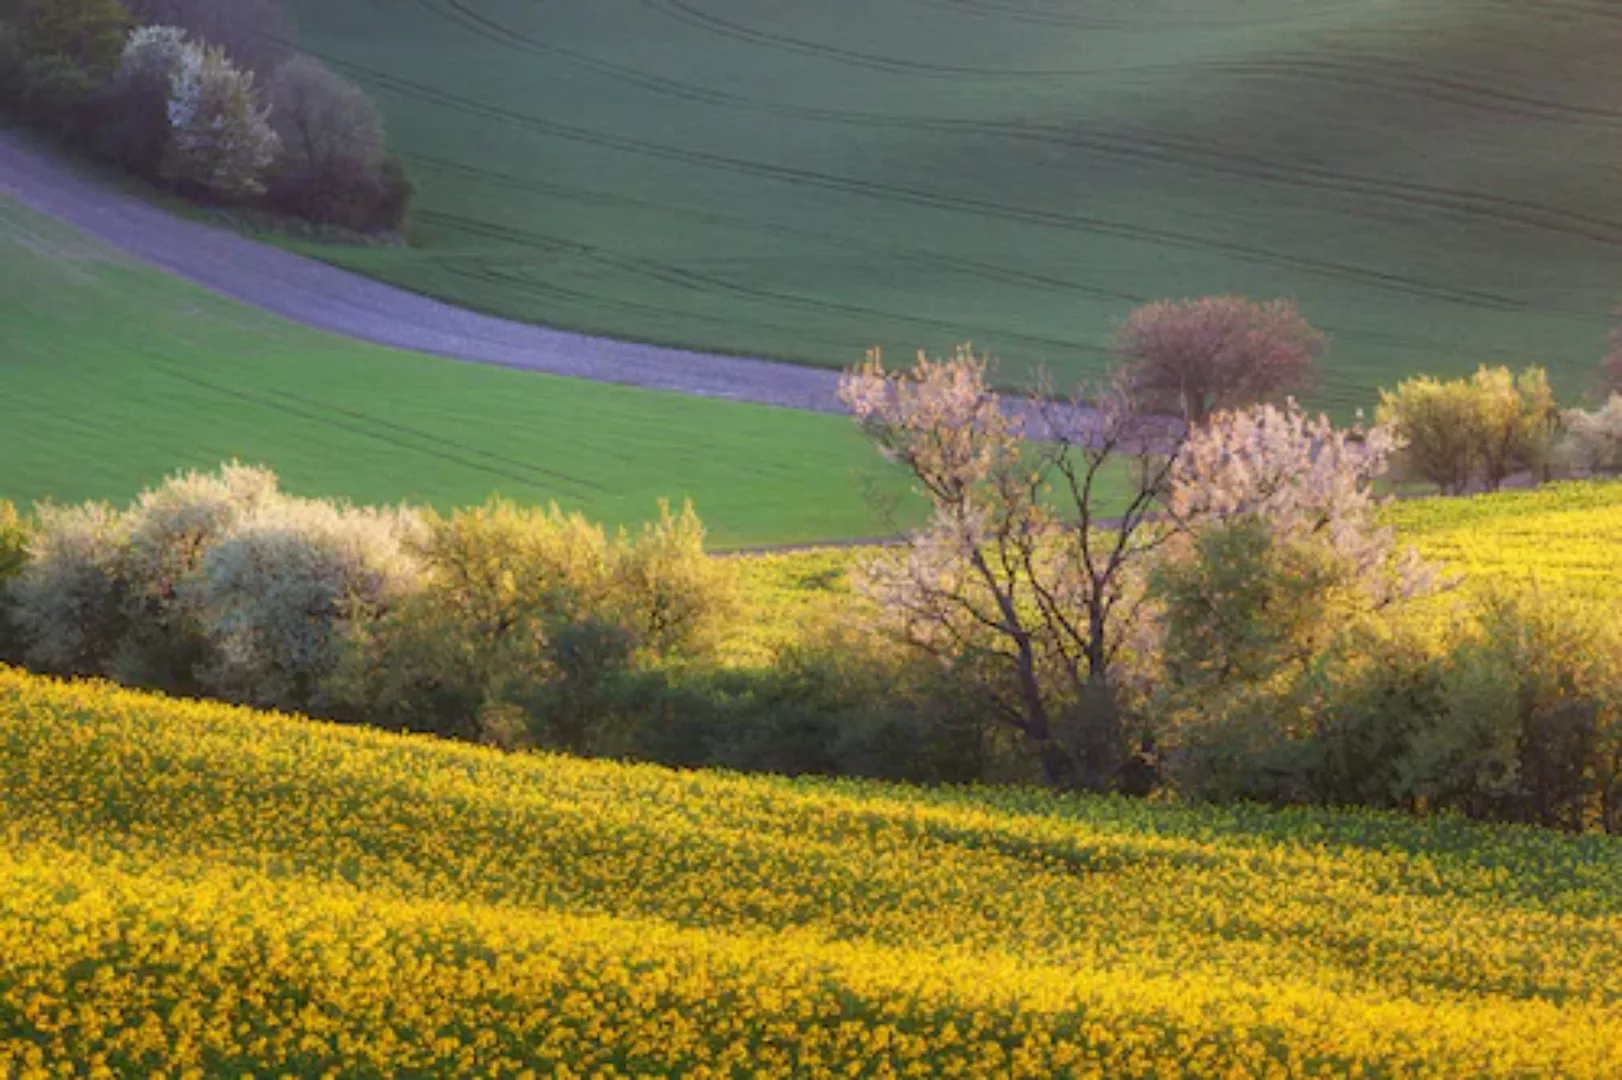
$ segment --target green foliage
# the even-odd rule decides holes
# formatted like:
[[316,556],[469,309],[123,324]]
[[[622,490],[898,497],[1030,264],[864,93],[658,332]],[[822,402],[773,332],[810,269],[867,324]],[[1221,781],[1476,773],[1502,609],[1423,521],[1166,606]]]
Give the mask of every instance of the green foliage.
[[25,568],[28,558],[28,551],[33,532],[32,522],[18,513],[13,504],[0,499],[0,662],[16,663],[22,659],[21,645],[11,621],[11,600],[8,586]]
[[368,629],[335,680],[333,694],[352,714],[394,726],[467,738],[488,737],[510,742],[514,710],[532,722],[531,740],[543,745],[584,752],[608,736],[609,693],[615,681],[637,670],[710,658],[736,610],[728,566],[705,555],[702,527],[689,505],[678,516],[662,506],[660,518],[635,535],[608,536],[602,528],[553,507],[541,512],[500,500],[445,516],[428,513],[418,551],[424,580],[398,608]]
[[23,0],[16,6],[15,23],[20,29],[20,43],[26,53],[34,59],[63,59],[76,66],[91,84],[108,79],[116,69],[123,52],[126,32],[135,22],[121,0]]
[[1484,602],[1478,630],[1461,638],[1451,649],[1442,689],[1444,710],[1417,733],[1403,773],[1406,789],[1426,807],[1455,809],[1474,816],[1582,830],[1593,827],[1622,832],[1622,636],[1615,621],[1571,605],[1543,604],[1532,598],[1501,595]]
[[1490,491],[1497,491],[1508,476],[1521,469],[1540,471],[1547,465],[1560,414],[1544,369],[1531,366],[1515,376],[1506,368],[1481,368],[1471,378],[1443,381],[1426,375],[1404,381],[1394,390],[1382,390],[1378,416],[1379,423],[1390,428],[1405,444],[1399,463],[1409,478],[1436,484],[1444,494],[1459,494],[1477,482]]
[[1227,694],[1177,728],[1170,764],[1178,789],[1195,798],[1456,811],[1477,818],[1582,830],[1622,831],[1622,640],[1613,621],[1587,610],[1531,597],[1496,596],[1481,602],[1472,619],[1455,622],[1437,635],[1392,620],[1360,621],[1347,629],[1305,669]]

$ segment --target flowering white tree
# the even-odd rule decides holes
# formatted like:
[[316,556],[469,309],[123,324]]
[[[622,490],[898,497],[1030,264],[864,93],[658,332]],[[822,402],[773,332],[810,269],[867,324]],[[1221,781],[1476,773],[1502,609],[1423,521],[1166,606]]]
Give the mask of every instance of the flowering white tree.
[[280,153],[280,140],[269,121],[270,109],[257,103],[252,73],[234,68],[222,49],[187,42],[180,62],[172,77],[168,117],[173,136],[167,172],[172,178],[192,182],[223,196],[238,196],[262,192],[261,178]]
[[1622,391],[1611,395],[1605,405],[1593,411],[1574,409],[1566,411],[1563,416],[1564,434],[1556,452],[1562,466],[1580,473],[1601,474],[1622,474]]
[[1356,616],[1432,591],[1440,582],[1436,569],[1398,544],[1393,530],[1379,522],[1380,501],[1372,487],[1401,445],[1390,430],[1338,431],[1324,416],[1310,417],[1292,402],[1283,408],[1266,405],[1219,415],[1189,437],[1172,469],[1164,506],[1177,538],[1163,549],[1150,586],[1164,627],[1163,660],[1172,688],[1203,692],[1218,683],[1264,681],[1284,664],[1312,659]]
[[[900,546],[867,559],[858,572],[857,586],[877,604],[885,627],[977,688],[1000,717],[1024,736],[1050,783],[1102,790],[1121,787],[1131,752],[1126,679],[1145,569],[1164,532],[1152,525],[1152,512],[1167,483],[1179,434],[1148,429],[1121,381],[1104,386],[1089,405],[1044,396],[1009,410],[986,384],[987,361],[965,347],[945,361],[924,357],[907,373],[887,373],[876,353],[842,380],[841,395],[881,453],[906,468],[933,509],[931,519]],[[1136,459],[1125,499],[1104,509],[1105,488]]]
[[119,77],[124,80],[160,79],[166,87],[170,86],[181,67],[186,61],[187,51],[195,47],[188,42],[185,30],[172,26],[142,26],[131,31],[128,36],[120,64]]

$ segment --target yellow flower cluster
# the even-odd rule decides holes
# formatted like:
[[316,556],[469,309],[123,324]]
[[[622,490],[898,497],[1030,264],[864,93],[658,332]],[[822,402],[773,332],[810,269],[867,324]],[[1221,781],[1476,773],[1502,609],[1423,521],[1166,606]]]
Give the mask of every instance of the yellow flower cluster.
[[1013,791],[941,791],[727,776],[496,752],[87,685],[62,684],[0,667],[0,1076],[294,1076],[835,1077],[1515,1076],[1616,1077],[1622,1069],[1622,841],[1370,815],[1171,807]]

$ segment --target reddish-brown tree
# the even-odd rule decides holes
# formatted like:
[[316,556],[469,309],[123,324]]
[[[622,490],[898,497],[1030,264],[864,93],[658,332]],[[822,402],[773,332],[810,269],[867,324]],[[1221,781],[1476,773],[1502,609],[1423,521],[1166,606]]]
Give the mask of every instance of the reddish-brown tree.
[[1267,401],[1301,389],[1310,382],[1313,363],[1323,350],[1326,336],[1309,324],[1290,300],[1256,303],[1242,297],[1228,296],[1182,301],[1161,301],[1142,306],[1131,315],[1117,336],[1116,352],[1125,364],[1134,396],[1147,407],[1181,416],[1191,426],[1203,425],[1213,413]]
[[[1601,365],[1602,393],[1606,395],[1622,393],[1622,324],[1619,324],[1613,332],[1610,339],[1610,352]],[[1622,318],[1622,309],[1618,309],[1618,316]]]

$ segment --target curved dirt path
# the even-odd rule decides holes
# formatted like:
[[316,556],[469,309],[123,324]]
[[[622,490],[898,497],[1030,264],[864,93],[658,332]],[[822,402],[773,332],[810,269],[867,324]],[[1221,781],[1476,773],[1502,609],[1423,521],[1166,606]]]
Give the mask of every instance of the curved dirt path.
[[775,362],[630,343],[545,328],[471,312],[246,238],[234,232],[181,218],[95,181],[10,132],[0,131],[0,193],[62,220],[135,257],[220,294],[301,324],[362,341],[451,358],[639,387],[797,409],[843,411],[835,395],[838,372]]

